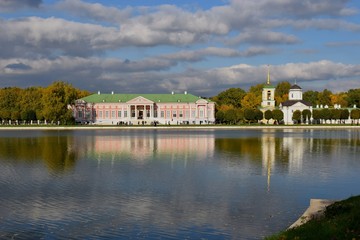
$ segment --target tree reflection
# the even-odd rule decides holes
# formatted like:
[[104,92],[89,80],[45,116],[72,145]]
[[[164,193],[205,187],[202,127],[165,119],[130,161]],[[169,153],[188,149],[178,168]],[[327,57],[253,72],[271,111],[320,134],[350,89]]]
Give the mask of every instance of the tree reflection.
[[47,136],[41,137],[19,138],[9,137],[11,138],[0,138],[0,159],[3,161],[34,163],[43,162],[51,173],[62,173],[73,168],[77,159],[77,154],[72,147],[73,145],[73,137],[69,135],[70,136]]

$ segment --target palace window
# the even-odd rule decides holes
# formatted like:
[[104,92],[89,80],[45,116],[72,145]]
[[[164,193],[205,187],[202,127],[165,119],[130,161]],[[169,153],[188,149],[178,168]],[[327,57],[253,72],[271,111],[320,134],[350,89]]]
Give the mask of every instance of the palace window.
[[175,117],[176,119],[177,113],[176,115],[176,111],[173,111],[172,115],[174,119]]
[[181,111],[183,110],[179,111],[179,117],[182,118],[183,116],[183,111]]
[[118,118],[121,118],[121,111],[118,111]]
[[193,119],[194,118],[196,117],[196,111],[194,110],[192,110],[192,115],[191,113]]
[[203,118],[204,116],[204,111],[201,109],[199,112],[200,118]]
[[166,112],[166,118],[170,118],[170,111],[168,109]]
[[99,111],[99,117],[102,118],[103,116],[103,111]]
[[128,113],[127,115],[127,110],[125,110],[124,113],[124,118],[128,118],[127,117]]
[[165,116],[165,115],[164,111],[161,111],[160,114],[161,118],[164,118]]
[[105,118],[109,118],[109,111],[105,111]]

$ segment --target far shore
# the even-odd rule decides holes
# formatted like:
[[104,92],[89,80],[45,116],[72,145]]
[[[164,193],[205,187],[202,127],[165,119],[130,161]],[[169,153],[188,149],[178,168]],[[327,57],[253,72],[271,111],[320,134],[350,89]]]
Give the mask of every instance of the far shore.
[[89,125],[67,126],[41,125],[43,126],[0,126],[0,130],[136,130],[143,129],[141,130],[161,129],[172,130],[179,129],[183,130],[198,129],[216,129],[231,130],[252,129],[256,130],[269,129],[325,129],[333,130],[336,129],[340,130],[349,129],[360,129],[360,125],[255,125],[257,126],[252,125],[246,126],[247,125],[235,126],[230,126],[208,125],[197,125],[193,126],[189,125],[173,125],[167,126],[163,125],[153,126],[140,126],[136,125],[132,126],[120,126],[98,125]]

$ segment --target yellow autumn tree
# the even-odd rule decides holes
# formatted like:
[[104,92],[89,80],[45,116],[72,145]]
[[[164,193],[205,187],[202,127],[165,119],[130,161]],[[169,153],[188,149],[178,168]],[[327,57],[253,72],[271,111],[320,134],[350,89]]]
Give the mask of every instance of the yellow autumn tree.
[[260,107],[261,101],[261,95],[258,95],[253,92],[248,92],[241,101],[241,104],[244,109],[256,109],[259,105]]

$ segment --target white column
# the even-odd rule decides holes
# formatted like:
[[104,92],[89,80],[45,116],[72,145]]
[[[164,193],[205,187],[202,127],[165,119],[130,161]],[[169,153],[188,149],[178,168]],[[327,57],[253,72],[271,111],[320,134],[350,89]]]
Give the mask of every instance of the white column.
[[127,120],[130,120],[130,116],[131,112],[130,114],[131,109],[131,105],[128,104],[127,107]]

